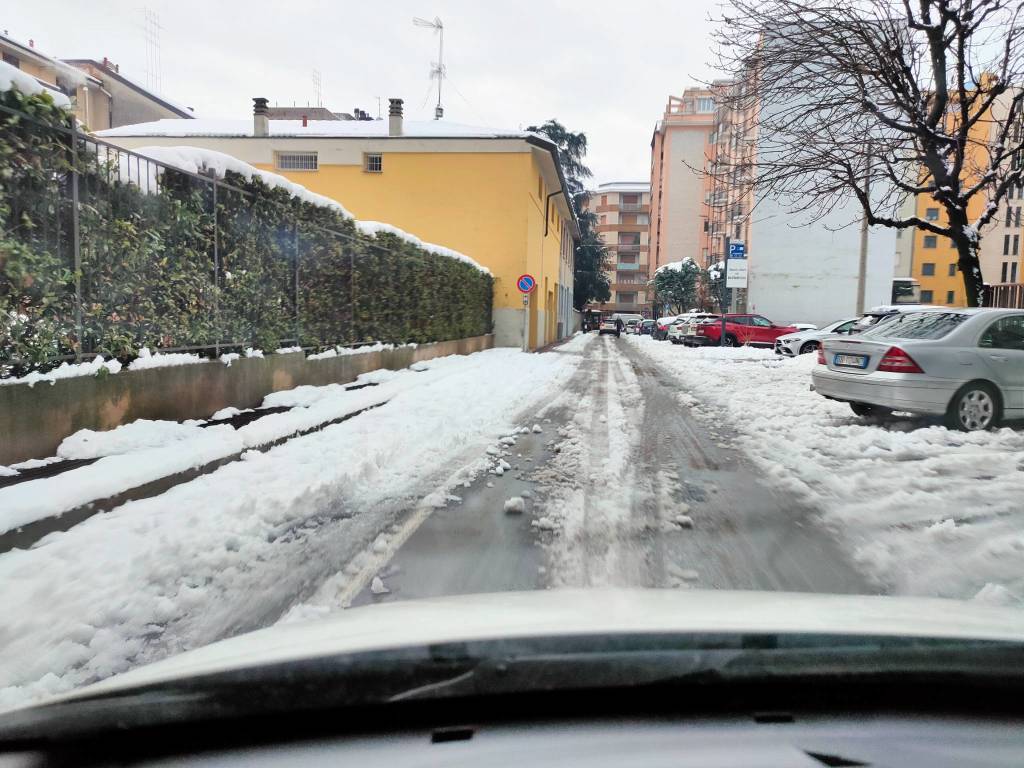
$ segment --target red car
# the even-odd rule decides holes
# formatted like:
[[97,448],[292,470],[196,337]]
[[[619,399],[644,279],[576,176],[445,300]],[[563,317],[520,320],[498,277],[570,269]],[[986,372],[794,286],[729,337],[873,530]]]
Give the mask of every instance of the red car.
[[[750,345],[773,346],[777,337],[798,331],[796,327],[775,325],[762,316],[754,314],[726,313],[726,346]],[[713,323],[692,325],[684,338],[684,344],[691,346],[716,346],[720,344],[722,325],[720,321]]]

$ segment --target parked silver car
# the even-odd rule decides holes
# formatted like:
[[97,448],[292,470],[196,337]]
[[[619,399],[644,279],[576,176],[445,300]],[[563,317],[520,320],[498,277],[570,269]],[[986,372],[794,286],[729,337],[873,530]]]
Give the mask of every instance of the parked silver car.
[[812,374],[814,390],[830,399],[849,402],[854,412],[861,416],[884,415],[896,411],[945,416],[948,427],[971,431],[997,427],[1002,420],[1024,418],[1024,309],[945,309],[902,314],[857,336],[825,338],[818,352],[818,363]]

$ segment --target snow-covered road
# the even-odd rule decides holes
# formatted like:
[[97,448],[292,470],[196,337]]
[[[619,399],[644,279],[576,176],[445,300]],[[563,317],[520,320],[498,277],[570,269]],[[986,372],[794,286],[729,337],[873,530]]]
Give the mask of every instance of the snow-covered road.
[[[381,372],[381,386],[344,395],[356,399],[389,387],[390,402],[354,419],[235,462],[150,499],[133,502],[47,537],[33,547],[0,554],[0,707],[78,685],[181,650],[271,623],[309,596],[366,549],[387,549],[388,530],[424,502],[443,505],[444,491],[480,469],[484,449],[530,405],[552,399],[572,374],[578,357],[524,354],[511,349],[495,349],[464,357],[439,358],[400,372]],[[293,397],[311,403],[331,388],[299,388]],[[59,476],[48,481],[57,489],[62,481]]]
[[678,401],[691,409],[701,422],[732,438],[779,489],[785,490],[796,503],[808,504],[819,513],[820,521],[836,531],[861,572],[871,578],[876,588],[889,593],[979,599],[1018,605],[1024,601],[1024,432],[1020,428],[965,434],[919,419],[869,422],[854,416],[847,405],[829,401],[809,390],[814,354],[788,360],[763,349],[682,348],[645,337],[629,337],[626,341],[679,383]]
[[[248,431],[344,412],[368,399],[384,404],[347,421],[233,462],[149,499],[135,501],[48,536],[31,548],[0,553],[0,707],[61,691],[182,650],[276,622],[304,620],[363,603],[452,593],[573,586],[693,587],[935,595],[1020,604],[1024,580],[1024,433],[1010,429],[969,436],[917,421],[868,423],[808,390],[812,358],[781,359],[764,350],[687,349],[641,337],[612,338],[587,335],[538,355],[503,349],[431,361],[400,372],[374,372],[374,388],[306,387],[273,395],[266,405],[297,406]],[[96,438],[119,459],[168,448],[151,429]],[[165,439],[187,444],[191,430],[168,427]],[[60,476],[39,482],[39,493],[62,482]]]

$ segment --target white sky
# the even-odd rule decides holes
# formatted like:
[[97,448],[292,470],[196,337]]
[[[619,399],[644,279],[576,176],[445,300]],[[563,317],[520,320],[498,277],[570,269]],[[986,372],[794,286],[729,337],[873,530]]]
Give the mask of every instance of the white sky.
[[242,117],[251,115],[251,97],[264,96],[279,104],[314,102],[313,69],[321,71],[325,107],[347,112],[357,105],[376,116],[378,95],[386,116],[387,97],[404,97],[407,119],[432,119],[436,94],[428,96],[430,66],[438,45],[433,31],[412,26],[412,16],[441,17],[445,25],[445,60],[449,75],[443,100],[447,120],[514,129],[555,117],[572,130],[584,130],[590,142],[589,163],[595,174],[594,182],[649,179],[649,137],[670,93],[679,93],[696,78],[707,78],[710,0],[526,1],[496,3],[489,0],[294,0],[290,2],[163,0],[134,1],[16,0],[0,12],[0,27],[22,42],[32,38],[41,52],[60,57],[111,58],[130,77],[146,82],[146,45],[143,30],[143,6],[158,13],[161,25],[162,93],[208,117]]

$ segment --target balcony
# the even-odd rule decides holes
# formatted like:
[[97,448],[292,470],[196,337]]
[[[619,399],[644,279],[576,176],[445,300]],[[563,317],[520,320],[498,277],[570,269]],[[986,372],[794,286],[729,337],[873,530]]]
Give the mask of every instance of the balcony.
[[639,271],[641,265],[638,263],[624,263],[620,262],[615,265],[616,271]]
[[640,243],[618,243],[613,246],[620,253],[639,253],[641,248]]
[[649,206],[643,203],[633,203],[619,202],[618,208],[620,212],[646,212]]

